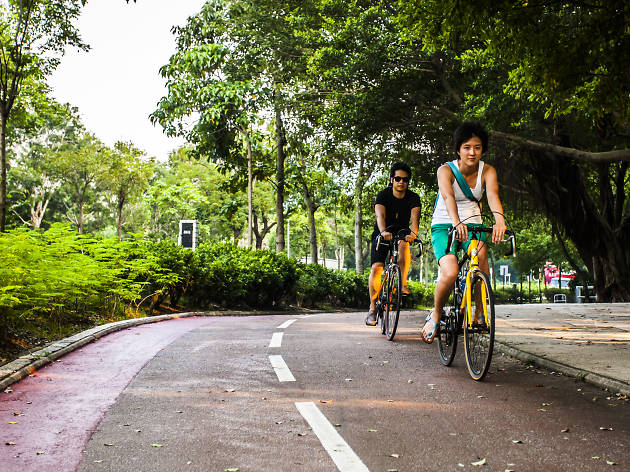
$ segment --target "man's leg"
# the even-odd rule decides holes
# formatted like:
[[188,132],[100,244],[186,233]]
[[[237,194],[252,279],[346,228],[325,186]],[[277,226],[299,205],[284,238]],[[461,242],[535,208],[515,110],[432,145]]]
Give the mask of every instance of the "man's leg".
[[[456,256],[452,254],[447,254],[441,258],[439,262],[440,270],[440,274],[436,286],[434,298],[434,308],[431,315],[432,320],[436,323],[439,323],[442,310],[447,300],[455,282],[459,269]],[[424,325],[421,335],[427,340],[427,333],[431,331],[433,324],[428,321]]]
[[370,311],[376,309],[375,304],[379,289],[380,289],[382,272],[384,267],[383,263],[379,262],[372,264],[369,279],[369,283],[370,307]]
[[409,244],[405,241],[399,241],[399,253],[398,262],[401,269],[402,287],[402,294],[408,294],[409,290],[407,286],[407,279],[410,267],[411,259],[410,248]]
[[370,300],[370,307],[365,322],[367,325],[372,326],[376,325],[377,321],[376,314],[376,300],[380,288],[382,271],[384,266],[380,261],[372,264],[368,283]]

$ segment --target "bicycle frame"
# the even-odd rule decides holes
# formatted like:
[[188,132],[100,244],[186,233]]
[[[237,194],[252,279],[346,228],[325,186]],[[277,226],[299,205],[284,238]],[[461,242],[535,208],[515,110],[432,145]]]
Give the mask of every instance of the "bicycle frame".
[[[461,265],[463,266],[467,259],[471,262],[466,273],[466,278],[464,294],[463,293],[460,309],[466,308],[466,323],[471,326],[473,319],[471,311],[472,303],[472,279],[475,272],[480,271],[479,262],[478,237],[472,230],[471,240],[466,255],[462,260]],[[482,285],[481,294],[484,322],[487,326],[488,321],[487,308],[487,299],[484,285]]]

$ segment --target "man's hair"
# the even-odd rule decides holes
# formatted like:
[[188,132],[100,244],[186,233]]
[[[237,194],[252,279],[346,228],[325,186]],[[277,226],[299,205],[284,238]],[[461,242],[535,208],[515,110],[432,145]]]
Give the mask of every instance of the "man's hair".
[[397,170],[401,170],[405,172],[411,177],[412,173],[411,168],[406,163],[402,162],[397,162],[392,165],[392,166],[390,170],[390,178],[394,177]]
[[459,126],[455,131],[453,136],[454,142],[454,149],[456,153],[459,151],[462,144],[474,137],[478,137],[482,143],[482,153],[486,152],[488,148],[488,134],[483,124],[477,121],[466,121]]

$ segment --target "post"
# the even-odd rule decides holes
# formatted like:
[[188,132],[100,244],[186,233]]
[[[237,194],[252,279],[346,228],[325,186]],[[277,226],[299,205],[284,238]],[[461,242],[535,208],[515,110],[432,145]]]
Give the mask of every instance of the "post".
[[287,233],[286,242],[287,253],[287,257],[290,257],[290,221],[291,220],[287,219],[286,224]]

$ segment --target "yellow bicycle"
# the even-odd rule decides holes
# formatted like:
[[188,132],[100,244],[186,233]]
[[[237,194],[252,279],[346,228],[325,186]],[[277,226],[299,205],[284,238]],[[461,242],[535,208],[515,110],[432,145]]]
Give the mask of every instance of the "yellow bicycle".
[[[465,357],[469,373],[474,380],[481,381],[488,371],[491,362],[495,332],[495,315],[494,296],[489,277],[479,266],[478,254],[480,233],[492,233],[492,228],[484,227],[468,227],[471,240],[466,253],[458,263],[459,273],[455,282],[452,298],[443,311],[441,317],[438,335],[438,347],[442,363],[447,366],[451,365],[455,356],[459,334],[464,334]],[[506,231],[505,235],[511,243],[511,251],[505,256],[514,256],[516,251],[515,237],[513,231]],[[453,230],[449,230],[448,248],[450,252],[455,241]]]

